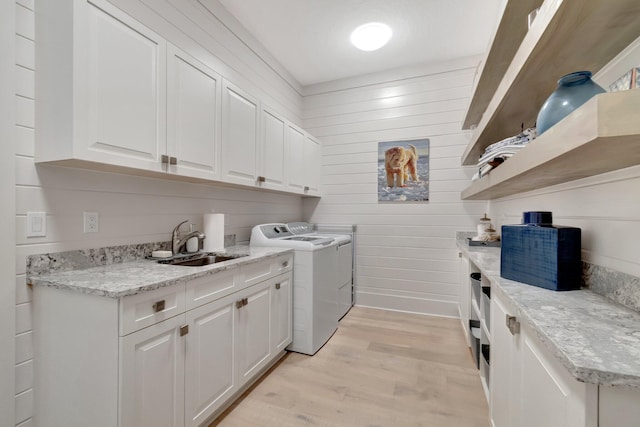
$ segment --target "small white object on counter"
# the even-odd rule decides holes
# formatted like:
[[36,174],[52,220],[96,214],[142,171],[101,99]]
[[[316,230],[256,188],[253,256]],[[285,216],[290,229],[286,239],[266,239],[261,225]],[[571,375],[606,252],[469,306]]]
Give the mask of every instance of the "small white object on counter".
[[151,256],[154,258],[168,258],[172,256],[172,252],[168,250],[153,250]]

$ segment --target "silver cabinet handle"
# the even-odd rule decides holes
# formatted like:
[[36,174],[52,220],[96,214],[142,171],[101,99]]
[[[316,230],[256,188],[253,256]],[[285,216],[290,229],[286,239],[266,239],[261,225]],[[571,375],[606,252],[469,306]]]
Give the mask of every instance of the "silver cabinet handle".
[[516,316],[511,316],[507,314],[506,317],[506,325],[512,335],[518,334],[520,331],[520,323],[517,319]]
[[156,313],[164,310],[165,308],[165,300],[160,300],[153,304],[153,309]]

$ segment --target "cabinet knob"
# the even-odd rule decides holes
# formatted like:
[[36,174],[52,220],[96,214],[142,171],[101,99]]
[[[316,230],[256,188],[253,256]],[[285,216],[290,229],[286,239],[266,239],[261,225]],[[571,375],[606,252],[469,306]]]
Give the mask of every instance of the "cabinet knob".
[[243,300],[240,300],[236,301],[236,308],[238,309],[242,308],[244,304],[243,305]]
[[164,310],[165,308],[165,300],[160,300],[153,304],[153,309],[156,313]]
[[266,182],[266,178],[263,176],[258,176],[257,179],[258,182],[262,183]]
[[170,157],[169,160],[169,164],[172,165],[177,165],[177,158],[175,157]]
[[281,283],[276,283],[275,285],[275,289],[279,290],[281,287]]
[[246,306],[248,303],[248,298],[243,298],[243,306]]
[[309,191],[310,187],[309,189],[309,186],[304,186],[304,191]]
[[184,336],[184,335],[188,334],[189,330],[189,326],[187,325],[185,325],[180,328],[180,336]]
[[289,261],[285,261],[283,262],[282,263],[282,267],[284,268],[288,267],[289,263]]
[[161,163],[164,164],[168,164],[169,162],[169,156],[165,155],[162,155],[161,158]]

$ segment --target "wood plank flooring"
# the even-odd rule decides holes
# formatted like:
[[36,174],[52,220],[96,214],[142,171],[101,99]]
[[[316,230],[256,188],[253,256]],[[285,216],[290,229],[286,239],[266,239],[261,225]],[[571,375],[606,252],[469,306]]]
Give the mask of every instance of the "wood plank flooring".
[[291,352],[270,372],[210,426],[231,427],[295,427],[302,426],[343,427],[484,427],[489,426],[487,404],[476,368],[466,345],[459,320],[410,314],[358,307],[354,307],[340,323],[339,329],[325,346],[313,357]]

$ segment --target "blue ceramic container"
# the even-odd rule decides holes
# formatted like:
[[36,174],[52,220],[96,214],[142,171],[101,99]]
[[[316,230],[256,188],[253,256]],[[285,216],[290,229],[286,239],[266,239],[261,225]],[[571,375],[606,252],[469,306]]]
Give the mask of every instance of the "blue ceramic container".
[[537,135],[540,135],[587,101],[594,96],[600,93],[604,93],[606,91],[591,80],[592,73],[589,71],[579,71],[565,75],[558,80],[558,87],[549,97],[542,106],[537,117]]

